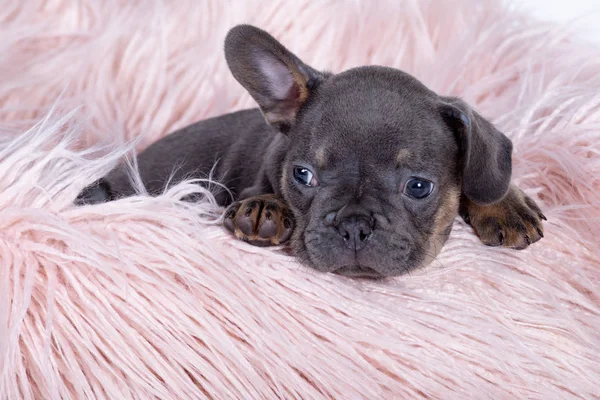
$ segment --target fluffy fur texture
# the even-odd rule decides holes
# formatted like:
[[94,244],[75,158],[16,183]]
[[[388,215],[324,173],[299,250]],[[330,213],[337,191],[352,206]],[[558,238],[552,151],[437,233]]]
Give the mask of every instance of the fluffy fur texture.
[[[571,40],[569,30],[539,23],[497,1],[385,1],[311,2],[135,1],[5,0],[0,5],[0,399],[108,398],[191,398],[458,398],[600,398],[600,53],[600,49]],[[208,192],[201,204],[186,204],[177,200],[195,188],[186,182],[157,198],[139,197],[77,209],[70,204],[80,189],[110,169],[128,150],[125,143],[137,137],[137,150],[173,130],[203,118],[254,105],[228,72],[222,50],[224,34],[233,24],[247,21],[270,31],[313,66],[334,71],[369,63],[398,67],[410,72],[441,94],[461,96],[493,120],[514,142],[514,180],[543,206],[547,219],[544,240],[521,252],[483,246],[467,226],[459,222],[438,260],[427,268],[398,279],[382,282],[356,281],[309,271],[280,250],[258,249],[232,239],[218,224],[219,211]]]

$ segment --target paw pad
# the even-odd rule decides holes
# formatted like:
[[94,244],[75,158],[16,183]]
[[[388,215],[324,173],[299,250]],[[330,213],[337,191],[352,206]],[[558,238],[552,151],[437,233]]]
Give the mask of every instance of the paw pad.
[[285,203],[280,199],[274,195],[264,195],[254,197],[234,203],[225,211],[223,224],[228,231],[232,232],[235,236],[256,246],[269,246],[282,244],[289,240],[293,231],[294,225],[294,221],[291,212]]

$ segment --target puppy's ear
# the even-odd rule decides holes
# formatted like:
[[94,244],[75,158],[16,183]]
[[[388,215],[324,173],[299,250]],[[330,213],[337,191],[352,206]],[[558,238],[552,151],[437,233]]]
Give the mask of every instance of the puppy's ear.
[[443,98],[441,109],[442,115],[457,137],[461,154],[463,173],[463,194],[473,202],[483,205],[494,203],[502,199],[507,192],[510,184],[512,169],[512,142],[501,132],[464,102],[458,99],[450,98]]
[[247,25],[238,25],[230,30],[225,41],[225,56],[229,67],[236,80],[246,89],[259,105],[268,123],[285,133],[293,126],[298,112],[309,96],[311,91],[324,76],[312,68],[306,65],[268,33],[255,27]]

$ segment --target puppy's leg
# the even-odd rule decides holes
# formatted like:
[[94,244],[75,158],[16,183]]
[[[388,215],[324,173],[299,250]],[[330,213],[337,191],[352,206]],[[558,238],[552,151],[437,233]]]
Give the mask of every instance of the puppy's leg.
[[252,196],[240,201],[235,202],[228,207],[224,215],[224,226],[238,238],[257,246],[272,246],[282,244],[289,240],[294,228],[294,219],[292,214],[288,207],[280,197],[273,194]]
[[502,246],[521,250],[542,238],[543,232],[542,220],[546,219],[535,202],[512,184],[507,195],[497,203],[485,206],[477,205],[462,195],[459,212],[464,221],[472,226],[474,230],[484,244],[492,246]]
[[74,202],[77,205],[95,204],[109,201],[113,199],[111,187],[105,179],[101,179],[86,187],[77,197]]

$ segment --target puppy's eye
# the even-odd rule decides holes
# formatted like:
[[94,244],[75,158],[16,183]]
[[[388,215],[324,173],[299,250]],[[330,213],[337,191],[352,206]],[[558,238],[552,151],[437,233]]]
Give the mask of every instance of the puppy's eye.
[[413,198],[418,199],[422,199],[430,195],[433,190],[434,186],[432,182],[423,179],[417,178],[412,178],[407,181],[404,191],[404,193]]
[[293,174],[295,181],[303,185],[313,187],[318,185],[317,181],[314,176],[314,174],[308,169],[304,167],[294,167]]

